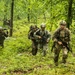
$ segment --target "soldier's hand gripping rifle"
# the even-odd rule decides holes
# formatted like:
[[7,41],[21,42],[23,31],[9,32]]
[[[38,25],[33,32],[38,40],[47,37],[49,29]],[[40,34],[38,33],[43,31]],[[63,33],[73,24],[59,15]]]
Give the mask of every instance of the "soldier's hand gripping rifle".
[[[64,43],[61,39],[62,45],[66,47],[68,51],[69,52],[73,53],[72,48],[71,49],[69,42],[68,45],[65,41]],[[53,52],[53,48],[55,47],[55,42],[54,42],[51,49],[51,52]]]
[[67,49],[69,53],[70,51],[72,53],[73,52],[71,47],[70,46],[69,42],[68,44],[65,42],[61,40],[63,47],[64,45]]
[[70,43],[66,44],[68,43],[61,41],[63,46],[65,46],[67,49],[69,53],[70,51],[75,58],[75,54],[73,52],[71,46],[70,48]]
[[68,43],[64,41],[58,37],[57,36],[58,41],[62,42],[62,45],[66,47],[69,53],[70,51],[72,54],[72,48],[70,47],[70,43],[68,41]]
[[47,43],[47,37],[46,36],[42,36],[41,40],[43,44],[44,43]]

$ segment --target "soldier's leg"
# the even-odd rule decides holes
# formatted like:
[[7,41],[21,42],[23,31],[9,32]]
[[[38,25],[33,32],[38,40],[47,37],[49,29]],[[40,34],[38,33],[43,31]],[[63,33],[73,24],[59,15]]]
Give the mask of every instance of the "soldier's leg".
[[46,56],[46,52],[48,48],[48,44],[44,44],[46,45],[43,45],[43,56]]
[[35,43],[35,56],[37,54],[38,48],[38,43]]
[[60,50],[60,48],[54,48],[54,62],[57,67],[58,65],[58,61]]
[[38,46],[38,44],[34,42],[32,42],[32,54],[35,55],[37,54]]
[[35,51],[34,53],[35,49],[34,40],[33,42],[32,40],[32,55],[35,55]]
[[41,55],[43,48],[43,47],[42,43],[38,43],[38,49]]
[[0,44],[3,49],[4,47],[4,41],[0,41],[2,42]]
[[66,63],[66,60],[68,56],[68,50],[64,47],[62,51],[63,51],[63,55],[62,60],[63,63]]
[[2,48],[4,48],[4,43],[2,43]]

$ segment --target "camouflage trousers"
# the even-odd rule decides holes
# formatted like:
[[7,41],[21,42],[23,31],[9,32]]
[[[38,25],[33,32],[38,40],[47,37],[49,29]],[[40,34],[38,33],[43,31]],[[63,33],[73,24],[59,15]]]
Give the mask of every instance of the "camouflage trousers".
[[43,53],[43,56],[46,56],[46,52],[48,48],[48,44],[47,43],[45,44],[40,43],[39,45],[39,49],[41,49]]
[[37,54],[38,46],[38,42],[34,41],[32,41],[32,55],[36,55]]
[[66,60],[68,56],[68,51],[66,47],[56,44],[53,51],[54,51],[54,61],[55,65],[58,65],[59,54],[62,49],[62,63],[66,63]]
[[1,39],[0,44],[0,45],[3,49],[4,47],[4,40],[2,41]]

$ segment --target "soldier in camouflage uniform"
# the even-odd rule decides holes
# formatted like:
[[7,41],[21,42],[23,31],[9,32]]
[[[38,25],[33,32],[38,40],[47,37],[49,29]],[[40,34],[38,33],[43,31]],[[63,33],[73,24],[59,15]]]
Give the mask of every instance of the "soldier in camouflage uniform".
[[35,25],[34,26],[32,25],[31,24],[30,29],[28,34],[28,38],[32,41],[32,55],[36,55],[37,53],[38,47],[38,43],[35,38],[34,36],[34,32],[39,28]]
[[45,31],[46,26],[43,22],[41,25],[41,29],[38,29],[34,34],[35,38],[38,40],[39,44],[43,51],[43,55],[45,56],[46,55],[46,51],[48,47],[48,45],[50,38],[50,34],[46,29]]
[[4,41],[7,36],[8,36],[8,32],[4,32],[4,30],[1,26],[0,29],[0,45],[3,49],[4,47]]
[[[54,50],[54,62],[57,67],[58,63],[59,54],[62,48],[63,55],[62,59],[62,63],[66,63],[66,60],[68,56],[68,50],[66,46],[64,46],[66,45],[62,43],[65,42],[68,46],[69,45],[70,39],[70,32],[68,28],[66,28],[66,22],[65,21],[61,21],[60,23],[60,27],[57,29],[53,35],[53,40],[55,44],[54,47],[53,52]],[[62,42],[62,41],[63,41],[64,42]]]

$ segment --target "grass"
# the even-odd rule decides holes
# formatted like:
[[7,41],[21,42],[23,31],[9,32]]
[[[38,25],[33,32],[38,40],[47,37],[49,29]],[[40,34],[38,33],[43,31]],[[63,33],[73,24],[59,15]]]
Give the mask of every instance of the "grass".
[[[28,40],[27,35],[30,24],[25,25],[23,22],[14,22],[14,26],[15,24],[14,28],[13,37],[8,37],[5,41],[4,46],[5,44],[5,48],[3,49],[0,48],[0,75],[75,75],[75,56],[74,58],[70,52],[67,60],[67,66],[64,66],[66,65],[60,63],[61,61],[61,54],[60,57],[59,62],[59,66],[57,67],[54,66],[53,59],[53,53],[50,53],[51,45],[52,41],[50,41],[49,50],[48,49],[46,57],[43,57],[41,52],[39,50],[36,56],[34,56],[31,54],[31,50],[30,45],[31,47],[31,42],[32,41]],[[75,35],[71,34],[73,35],[72,42],[73,51],[75,52],[74,49],[75,45],[74,47],[75,42],[74,42],[75,40],[74,39]]]

